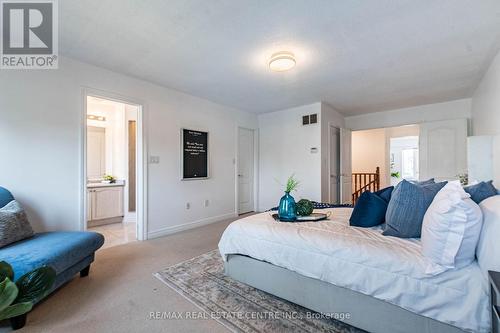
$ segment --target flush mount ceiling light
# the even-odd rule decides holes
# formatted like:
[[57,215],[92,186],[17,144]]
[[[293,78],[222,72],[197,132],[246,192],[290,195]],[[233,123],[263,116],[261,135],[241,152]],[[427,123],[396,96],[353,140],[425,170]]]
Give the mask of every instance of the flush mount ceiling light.
[[294,54],[290,52],[286,52],[282,51],[283,52],[278,52],[272,55],[269,61],[269,68],[273,71],[280,72],[289,70],[295,67],[296,63],[295,59]]

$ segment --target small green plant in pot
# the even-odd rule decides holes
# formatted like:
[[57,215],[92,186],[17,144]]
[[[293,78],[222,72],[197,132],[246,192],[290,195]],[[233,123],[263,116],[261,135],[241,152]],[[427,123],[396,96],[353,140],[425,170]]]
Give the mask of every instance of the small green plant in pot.
[[287,222],[295,221],[297,216],[296,205],[294,198],[290,194],[290,192],[295,191],[298,187],[300,183],[293,174],[288,178],[285,188],[285,194],[280,200],[278,211],[278,216],[281,221],[289,221]]
[[116,177],[115,177],[111,175],[105,175],[103,178],[104,181],[107,182],[112,183],[116,183]]
[[310,200],[306,199],[302,199],[298,201],[296,205],[297,207],[297,215],[302,216],[308,216],[312,214],[314,209],[313,203]]
[[11,319],[11,324],[13,329],[18,329],[23,327],[26,321],[26,314],[32,309],[33,305],[47,295],[53,286],[56,278],[56,274],[55,270],[47,266],[43,266],[27,273],[22,276],[14,283],[14,273],[12,267],[7,262],[3,261],[0,264],[0,294],[0,320]]

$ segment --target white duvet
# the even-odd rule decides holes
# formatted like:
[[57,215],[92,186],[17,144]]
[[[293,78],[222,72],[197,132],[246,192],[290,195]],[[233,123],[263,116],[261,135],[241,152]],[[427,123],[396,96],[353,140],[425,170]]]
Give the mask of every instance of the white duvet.
[[296,272],[300,274],[354,290],[394,304],[418,314],[474,332],[490,332],[490,317],[488,283],[482,274],[476,262],[459,270],[451,270],[435,276],[429,276],[425,274],[427,263],[421,252],[420,240],[382,236],[380,227],[370,228],[350,227],[348,220],[353,209],[347,208],[317,210],[317,212],[333,212],[328,221],[292,223],[275,222],[270,213],[262,213],[238,220],[229,225],[223,234],[219,244],[219,250],[225,261],[228,254],[243,254]]

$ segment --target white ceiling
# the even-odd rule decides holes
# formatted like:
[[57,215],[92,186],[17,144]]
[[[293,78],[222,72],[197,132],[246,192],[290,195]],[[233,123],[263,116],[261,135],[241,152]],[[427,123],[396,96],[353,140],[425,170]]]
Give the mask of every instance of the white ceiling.
[[[64,55],[150,81],[194,95],[251,112],[260,113],[321,101],[326,102],[346,115],[350,115],[469,97],[472,93],[500,45],[500,0],[267,0],[65,0],[60,2],[60,52]],[[289,72],[277,73],[269,71],[267,62],[271,54],[281,50],[295,52],[298,66]]]

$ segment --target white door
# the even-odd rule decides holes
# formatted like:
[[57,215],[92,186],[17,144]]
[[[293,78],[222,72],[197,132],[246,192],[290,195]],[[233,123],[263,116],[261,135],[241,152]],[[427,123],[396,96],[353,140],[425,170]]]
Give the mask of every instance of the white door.
[[341,203],[352,203],[352,130],[340,128],[340,171],[340,189]]
[[104,128],[89,126],[87,129],[87,179],[98,179],[104,176],[105,172],[105,130]]
[[254,209],[254,131],[249,129],[239,128],[238,131],[238,164],[237,168],[238,174],[238,196],[239,200],[238,213],[241,214],[253,211]]
[[467,119],[452,120],[424,123],[420,125],[420,179],[425,180],[430,178],[434,178],[438,181],[458,179],[458,175],[467,172]]
[[340,139],[340,131],[337,127],[330,126],[329,155],[330,178],[329,191],[329,202],[336,204],[340,203]]

